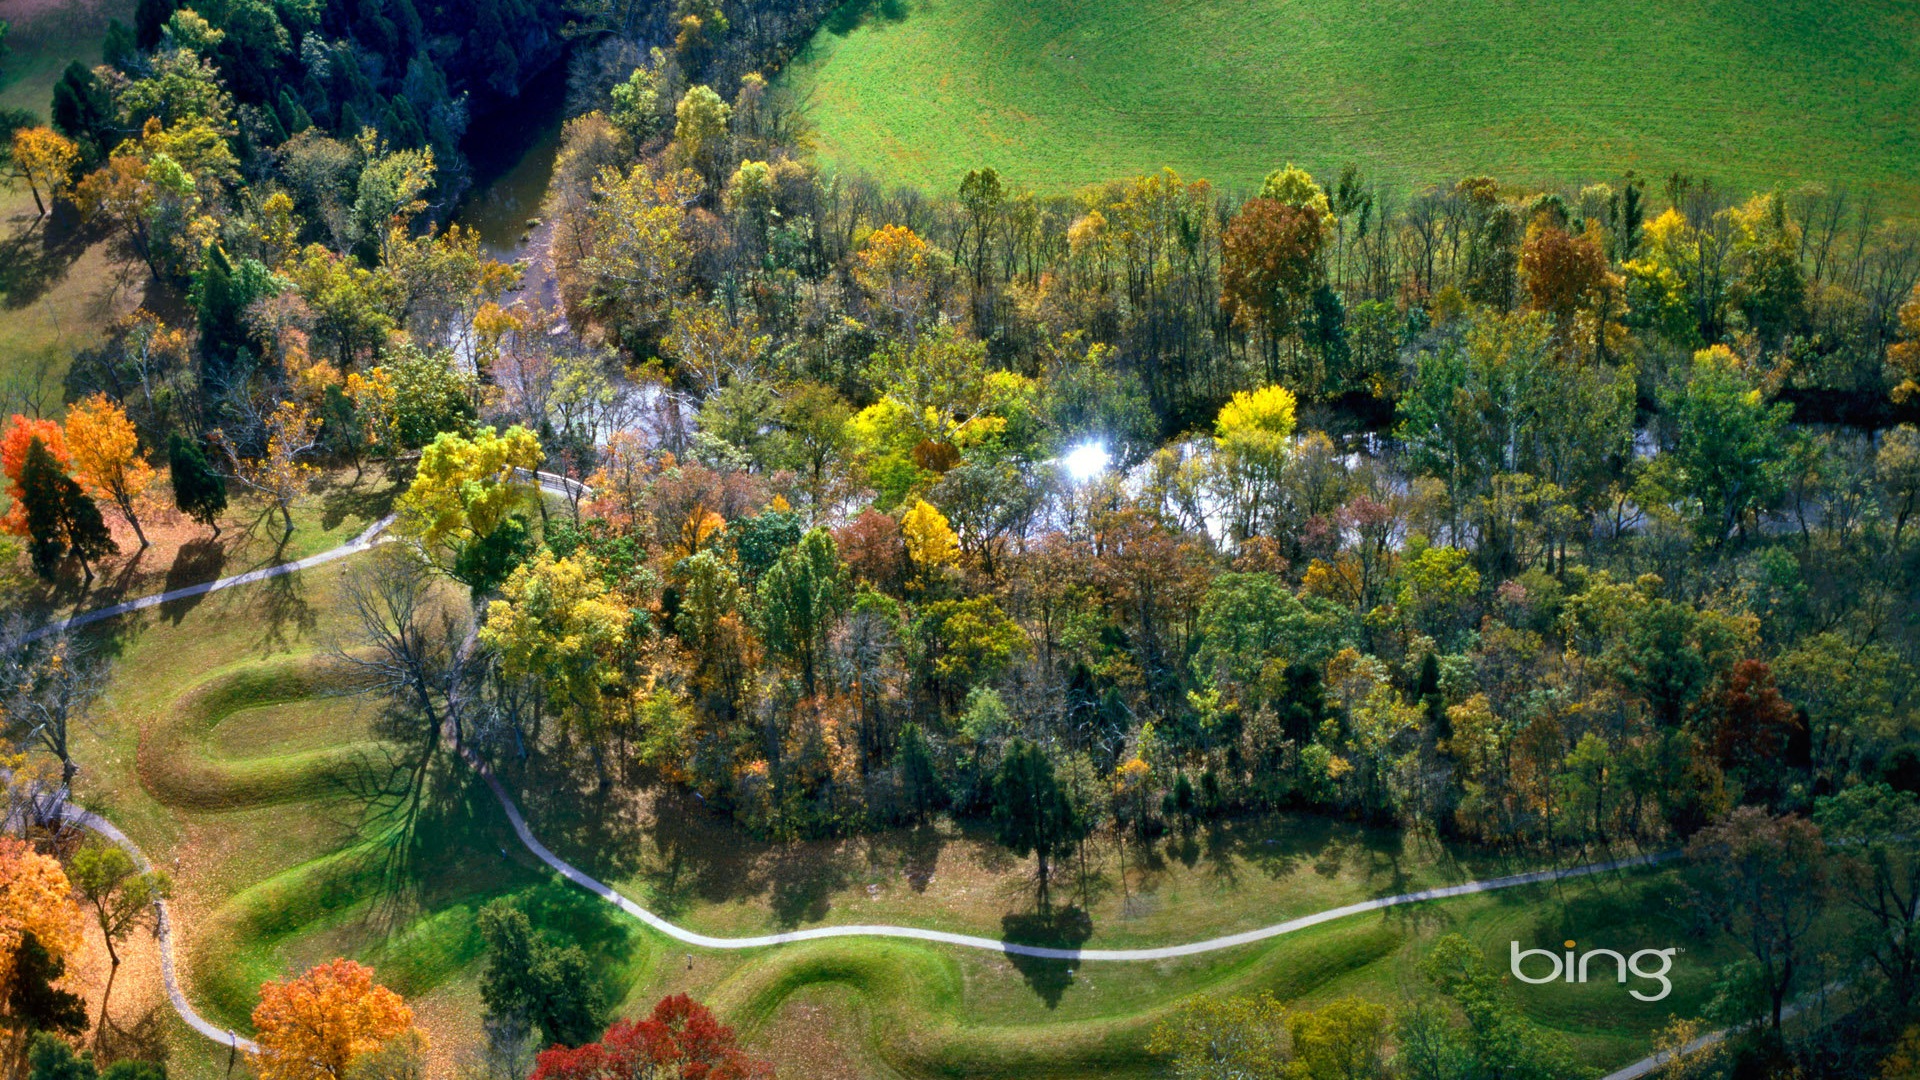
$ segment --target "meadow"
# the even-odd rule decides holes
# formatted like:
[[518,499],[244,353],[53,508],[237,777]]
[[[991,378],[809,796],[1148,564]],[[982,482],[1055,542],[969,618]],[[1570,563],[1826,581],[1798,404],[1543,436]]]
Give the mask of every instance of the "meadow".
[[[26,406],[54,416],[62,412],[61,384],[74,351],[97,344],[109,323],[149,299],[145,273],[122,260],[69,210],[42,217],[25,185],[10,181],[0,185],[0,389],[14,409]],[[0,58],[0,108],[27,110],[43,123],[48,117],[52,87],[70,61],[91,66],[100,62],[100,44],[111,19],[131,20],[133,0],[17,0],[0,9],[0,18],[9,21],[8,53]]]
[[1908,208],[1919,205],[1920,9],[1896,0],[1831,5],[1820,0],[1578,3],[1567,0],[1415,4],[1392,0],[855,0],[823,28],[784,80],[813,123],[823,162],[901,183],[950,192],[967,170],[991,165],[1017,185],[1052,193],[1162,168],[1245,188],[1288,161],[1328,176],[1349,163],[1403,186],[1484,174],[1512,184],[1548,184],[1680,172],[1709,176],[1742,192],[1813,182],[1860,191]]

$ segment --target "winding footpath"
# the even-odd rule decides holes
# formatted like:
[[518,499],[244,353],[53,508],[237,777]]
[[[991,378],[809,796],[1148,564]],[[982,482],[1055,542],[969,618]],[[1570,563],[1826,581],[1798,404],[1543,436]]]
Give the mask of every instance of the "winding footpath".
[[[747,937],[714,937],[682,927],[645,908],[556,855],[535,836],[524,815],[487,764],[463,744],[457,750],[491,790],[523,845],[550,869],[670,938],[701,948],[730,950],[762,948],[807,941],[847,937],[876,937],[914,940],[1042,959],[1105,962],[1146,962],[1193,956],[1245,946],[1351,916],[1399,906],[1656,865],[1675,857],[1675,852],[1656,853],[1562,869],[1542,870],[1382,897],[1330,909],[1248,931],[1178,945],[1125,949],[1073,949],[1030,945],[971,935],[895,925],[836,925]],[[83,613],[30,632],[28,640],[181,599],[261,581],[358,554],[374,546],[395,518],[388,515],[342,546],[310,557]],[[166,992],[175,1011],[189,1027],[212,1041],[235,1052],[257,1053],[257,1043],[202,1018],[188,1001],[177,974],[172,928],[166,901],[157,901],[156,935]],[[125,849],[143,871],[151,865],[145,853],[115,825],[98,814],[63,801],[57,813],[63,821],[92,831]],[[1612,1073],[1602,1080],[1639,1080],[1664,1064],[1667,1055],[1656,1054]],[[567,496],[574,482],[539,474],[542,489]],[[1700,1037],[1683,1049],[1688,1052],[1721,1042],[1729,1032],[1718,1031]]]
[[[163,983],[171,1004],[183,1021],[201,1035],[236,1052],[256,1053],[259,1047],[253,1041],[213,1024],[198,1014],[186,998],[177,976],[169,907],[165,899],[155,900],[156,916],[155,934],[161,958]],[[62,821],[91,830],[128,852],[141,873],[148,872],[153,866],[143,851],[115,825],[96,813],[63,801],[57,813]]]

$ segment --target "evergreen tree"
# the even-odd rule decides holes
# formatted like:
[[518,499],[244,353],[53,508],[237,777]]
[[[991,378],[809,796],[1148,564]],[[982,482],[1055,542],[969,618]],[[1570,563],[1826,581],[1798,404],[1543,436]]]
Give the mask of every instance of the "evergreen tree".
[[215,539],[220,535],[219,516],[227,506],[226,479],[213,470],[206,457],[195,442],[176,433],[170,436],[168,446],[171,481],[177,508],[194,520],[212,527]]
[[538,1027],[545,1043],[575,1046],[591,1041],[601,1029],[602,996],[585,952],[578,945],[559,945],[534,930],[527,913],[503,900],[496,900],[482,910],[478,926],[488,951],[488,963],[481,982],[481,998],[491,1017],[518,1017]]
[[135,37],[140,49],[151,50],[159,44],[164,27],[176,8],[175,0],[138,0],[135,11]]
[[947,793],[923,731],[918,723],[909,722],[902,727],[897,761],[903,800],[909,819],[922,822],[946,803]]
[[102,161],[120,136],[115,130],[117,122],[114,106],[108,89],[92,71],[77,60],[69,64],[54,87],[50,113],[53,128],[76,142],[80,149],[83,167],[90,168]]
[[30,553],[34,569],[43,579],[52,580],[61,561],[70,554],[80,560],[88,586],[92,580],[91,562],[118,549],[96,505],[85,494],[78,483],[68,477],[42,441],[36,437],[30,445],[21,475],[22,496],[30,541]]
[[1429,731],[1437,742],[1452,738],[1451,724],[1447,715],[1445,699],[1440,689],[1438,661],[1435,654],[1429,651],[1422,661],[1417,689],[1419,699],[1426,716]]
[[1057,781],[1051,761],[1039,746],[1017,737],[1009,745],[994,787],[993,818],[999,841],[1019,856],[1035,855],[1038,862],[1040,904],[1045,907],[1051,859],[1055,852],[1078,841],[1086,834],[1086,823],[1080,820],[1066,792]]
[[23,935],[15,954],[13,982],[8,995],[8,1010],[15,1026],[31,1031],[79,1034],[88,1027],[84,998],[54,986],[65,974],[65,961],[53,954],[30,932]]
[[50,1033],[42,1032],[35,1035],[28,1052],[29,1080],[166,1080],[166,1068],[162,1063],[136,1060],[115,1061],[103,1071],[97,1069],[91,1057],[81,1055],[67,1042]]

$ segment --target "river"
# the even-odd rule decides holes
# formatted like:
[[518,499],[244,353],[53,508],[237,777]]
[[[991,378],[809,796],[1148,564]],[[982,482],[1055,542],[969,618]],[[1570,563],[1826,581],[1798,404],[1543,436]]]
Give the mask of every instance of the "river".
[[529,82],[516,101],[493,109],[485,119],[476,122],[461,142],[472,169],[473,185],[453,216],[453,222],[478,233],[486,253],[507,262],[534,257],[539,246],[536,227],[540,208],[554,169],[564,115],[566,63],[555,64]]

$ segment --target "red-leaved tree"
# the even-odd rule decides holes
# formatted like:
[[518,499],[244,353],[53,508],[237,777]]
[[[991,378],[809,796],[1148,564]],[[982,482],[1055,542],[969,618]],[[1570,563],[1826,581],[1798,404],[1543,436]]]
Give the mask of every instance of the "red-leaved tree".
[[684,994],[661,998],[648,1018],[638,1021],[615,1020],[599,1041],[574,1048],[555,1046],[539,1054],[531,1080],[772,1080],[775,1072],[771,1063],[753,1058],[737,1047],[734,1030],[718,1022],[709,1010]]

